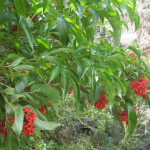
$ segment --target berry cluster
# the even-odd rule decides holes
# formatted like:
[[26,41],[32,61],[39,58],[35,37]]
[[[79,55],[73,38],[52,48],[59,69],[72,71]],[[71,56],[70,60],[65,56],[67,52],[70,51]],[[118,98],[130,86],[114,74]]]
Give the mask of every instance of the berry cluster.
[[45,109],[44,105],[41,105],[41,108],[39,110],[41,113],[42,114],[46,113],[46,109]]
[[[136,61],[137,57],[134,52],[132,52],[128,55],[126,56],[132,56]],[[135,65],[131,62],[131,63],[133,66]]]
[[128,55],[126,56],[132,56],[136,61],[137,57],[134,52],[132,52]]
[[33,123],[35,122],[35,118],[36,116],[34,112],[32,111],[29,115],[29,112],[33,109],[29,108],[30,109],[23,108],[25,119],[24,117],[24,121],[23,124],[24,122],[22,133],[20,134],[26,134],[30,136],[31,135],[33,135],[34,131],[33,129],[35,128],[32,123]]
[[72,94],[73,89],[69,88],[69,90],[68,94]]
[[33,16],[35,15],[33,14],[31,14],[30,17],[31,18],[34,16],[33,21],[35,23],[37,19],[37,15]]
[[[23,108],[24,114],[24,120],[23,124],[22,133],[20,134],[26,134],[30,136],[31,135],[33,135],[34,131],[33,129],[35,128],[32,123],[36,122],[35,121],[35,118],[36,116],[34,112],[32,111],[33,112],[29,112],[33,109],[29,108],[30,109]],[[10,123],[13,124],[14,120],[14,117],[10,118],[12,117],[8,117]]]
[[135,80],[133,80],[135,81],[131,83],[133,84],[132,88],[137,95],[138,96],[142,96],[144,100],[145,98],[146,100],[146,95],[145,97],[146,93],[146,90],[149,88],[145,85],[147,81],[144,77],[142,79],[139,74],[139,79]]
[[6,121],[3,119],[0,123],[0,134],[5,135],[6,139],[7,137],[7,129],[5,123],[6,125]]
[[[98,100],[95,102],[94,106],[98,108],[100,110],[106,107],[106,106],[108,102],[108,100],[106,98],[104,93],[100,93],[102,94],[100,95]],[[91,104],[91,103],[90,99],[88,102]]]
[[128,126],[128,118],[127,111],[120,111],[122,110],[118,111],[118,113],[121,118],[121,120],[119,120],[119,122],[126,121],[126,126]]

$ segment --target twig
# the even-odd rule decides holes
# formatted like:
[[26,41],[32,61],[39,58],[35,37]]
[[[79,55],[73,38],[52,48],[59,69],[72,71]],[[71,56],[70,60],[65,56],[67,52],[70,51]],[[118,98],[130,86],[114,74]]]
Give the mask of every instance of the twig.
[[1,50],[0,52],[6,51],[10,49],[3,49],[5,50]]
[[8,88],[12,88],[6,85],[1,82],[0,83],[0,84]]
[[16,39],[24,34],[26,32],[22,32],[22,33],[15,37],[6,41],[0,43],[0,47],[2,45],[4,45]]

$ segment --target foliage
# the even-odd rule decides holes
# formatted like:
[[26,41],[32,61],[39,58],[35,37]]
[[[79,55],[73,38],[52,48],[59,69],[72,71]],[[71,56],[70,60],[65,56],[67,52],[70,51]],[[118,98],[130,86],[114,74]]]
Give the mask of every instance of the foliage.
[[[105,93],[105,95],[108,100],[108,106],[113,113],[117,120],[120,120],[118,110],[126,110],[128,113],[128,120],[129,126],[125,127],[125,123],[121,123],[124,130],[129,129],[129,135],[131,136],[135,129],[137,124],[136,115],[134,108],[134,104],[137,98],[135,93],[131,90],[131,83],[140,76],[150,80],[148,63],[143,60],[140,56],[140,52],[135,48],[129,45],[128,49],[134,52],[138,59],[126,55],[130,52],[118,47],[121,35],[122,27],[127,23],[121,19],[120,14],[124,16],[129,13],[130,21],[135,24],[135,30],[137,30],[140,22],[139,17],[136,11],[136,1],[130,2],[131,1],[107,0],[102,1],[96,0],[69,0],[60,1],[56,0],[24,0],[20,1],[16,0],[1,0],[0,5],[0,68],[0,118],[6,120],[7,139],[1,136],[2,140],[1,147],[7,146],[7,149],[19,149],[20,143],[26,146],[27,140],[31,136],[21,134],[22,129],[25,125],[24,122],[27,121],[23,112],[23,108],[32,110],[29,115],[34,113],[36,115],[35,122],[33,120],[34,132],[34,137],[39,130],[52,130],[59,126],[55,118],[59,117],[58,110],[57,101],[61,99],[64,101],[69,89],[72,88],[75,99],[76,114],[79,119],[82,115],[83,111],[86,107],[88,99],[94,105],[101,93]],[[114,45],[112,45],[106,40],[100,37],[98,42],[93,42],[94,38],[95,26],[99,25],[104,26],[106,21],[114,30],[111,32],[114,39]],[[40,113],[41,105],[44,105],[46,112],[44,115]],[[149,92],[146,95],[146,104],[150,105]],[[14,117],[14,121],[13,125],[9,122],[8,117]],[[47,108],[47,104],[51,106],[51,110]],[[100,18],[100,23],[96,21]],[[114,10],[114,5],[117,9]]]

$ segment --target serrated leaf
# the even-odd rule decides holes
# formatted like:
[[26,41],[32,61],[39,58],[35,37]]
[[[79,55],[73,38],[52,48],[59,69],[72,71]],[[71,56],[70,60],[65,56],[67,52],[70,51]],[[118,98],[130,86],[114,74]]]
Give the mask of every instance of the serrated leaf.
[[7,145],[7,150],[19,150],[19,141],[16,135],[11,132],[13,131],[9,129],[7,133],[7,140],[6,147]]
[[30,45],[33,50],[33,44],[35,43],[34,38],[30,29],[29,28],[27,21],[28,20],[22,19],[22,21],[20,22],[22,26],[22,28],[23,28],[25,32]]
[[61,70],[61,67],[62,66],[58,65],[54,68],[53,68],[50,78],[47,84],[48,84],[60,74]]
[[129,130],[128,128],[129,132],[129,136],[130,138],[133,133],[136,127],[137,123],[137,116],[135,110],[132,105],[133,104],[127,103],[128,116],[128,120]]
[[14,106],[13,108],[15,113],[15,117],[14,122],[12,126],[12,128],[18,137],[19,137],[20,133],[21,135],[22,130],[24,117],[24,113],[21,105],[17,105],[19,106]]
[[17,65],[19,66],[15,66],[13,69],[17,71],[21,71],[30,70],[34,69],[34,66],[30,65]]
[[59,126],[60,126],[62,125],[56,122],[46,122],[41,120],[37,118],[35,118],[35,122],[33,124],[37,129],[42,130],[52,130]]
[[25,57],[20,57],[15,60],[13,62],[10,66],[16,66],[20,64],[23,59],[25,59]]
[[29,77],[25,76],[23,77],[19,80],[17,82],[15,85],[15,88],[16,92],[20,94],[24,89],[28,83],[28,78]]
[[54,88],[47,85],[40,84],[36,84],[32,86],[31,89],[32,92],[40,92],[46,95],[55,100],[59,100],[60,98],[59,91]]
[[61,18],[57,17],[57,22],[59,33],[61,38],[62,44],[67,46],[69,41],[69,35],[68,37],[69,33],[69,26],[66,20]]

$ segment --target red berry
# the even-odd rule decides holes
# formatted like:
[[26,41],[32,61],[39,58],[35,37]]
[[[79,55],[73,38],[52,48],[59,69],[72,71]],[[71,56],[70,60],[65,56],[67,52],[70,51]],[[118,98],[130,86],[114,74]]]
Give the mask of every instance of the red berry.
[[119,112],[118,110],[118,113],[121,118],[121,120],[119,120],[119,122],[126,121],[126,126],[128,126],[128,118],[127,111],[123,111],[122,113],[121,109]]
[[88,14],[89,17],[91,17],[91,14]]
[[17,25],[14,25],[12,29],[12,31],[17,32],[18,30],[18,29]]
[[73,89],[69,88],[69,90],[68,94],[72,94]]

